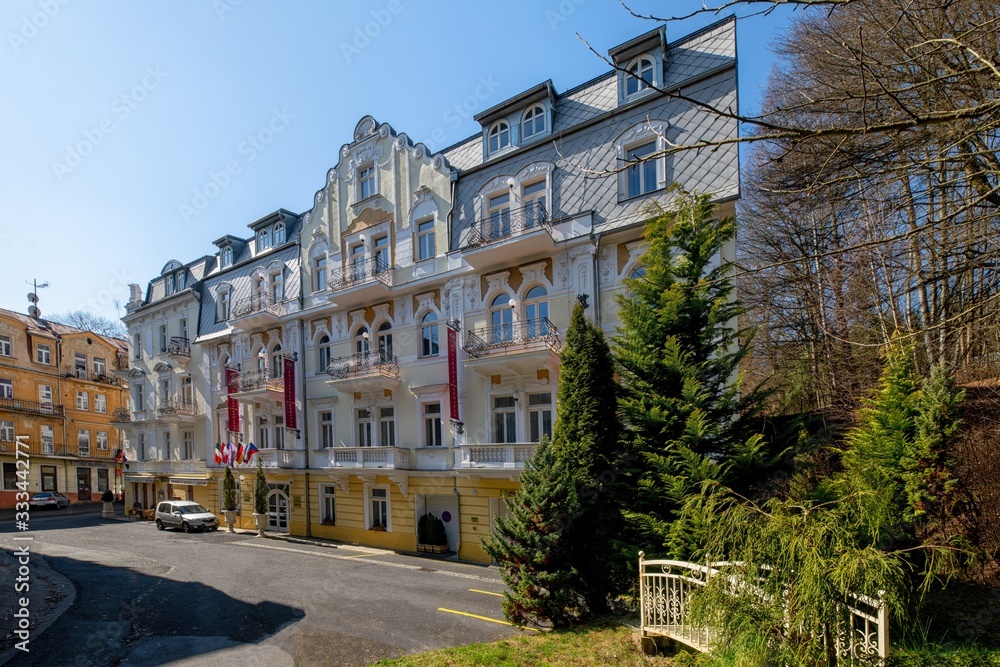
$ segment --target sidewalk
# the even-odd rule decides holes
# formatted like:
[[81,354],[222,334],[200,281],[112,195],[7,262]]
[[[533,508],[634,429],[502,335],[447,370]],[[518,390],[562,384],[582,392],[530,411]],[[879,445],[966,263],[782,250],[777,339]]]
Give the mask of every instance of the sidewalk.
[[[0,595],[0,631],[0,664],[4,664],[18,654],[23,653],[14,646],[21,640],[12,633],[18,626],[14,615],[20,608],[18,601],[21,597],[28,597],[29,627],[28,648],[41,636],[43,632],[73,604],[76,594],[75,588],[70,581],[50,568],[40,556],[32,554],[27,561],[29,590]],[[13,590],[21,565],[7,546],[5,541],[5,548],[0,549],[0,581],[7,582]]]

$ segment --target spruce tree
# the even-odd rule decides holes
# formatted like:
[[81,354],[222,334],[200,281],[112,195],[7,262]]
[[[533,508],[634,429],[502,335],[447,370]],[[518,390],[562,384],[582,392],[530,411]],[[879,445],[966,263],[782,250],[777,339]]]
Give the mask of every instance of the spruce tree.
[[586,319],[582,305],[578,303],[574,307],[562,351],[556,416],[551,447],[573,475],[582,510],[568,528],[574,563],[587,585],[587,600],[590,613],[599,614],[607,609],[609,598],[615,591],[612,540],[620,524],[620,513],[617,508],[615,489],[619,431],[614,361],[602,331]]
[[548,440],[544,438],[520,475],[521,488],[508,498],[509,516],[497,518],[494,534],[483,541],[483,548],[490,557],[499,564],[502,577],[508,588],[504,595],[502,606],[506,618],[516,625],[567,627],[579,621],[586,613],[586,587],[579,572],[573,565],[573,545],[567,533],[581,508],[573,476],[556,454]]
[[738,367],[749,341],[734,327],[741,308],[735,297],[730,264],[720,260],[722,250],[734,239],[736,228],[734,218],[715,218],[710,196],[676,189],[676,203],[671,210],[656,210],[645,226],[647,248],[640,259],[645,275],[626,281],[630,294],[618,297],[621,324],[614,348],[623,388],[619,405],[625,445],[631,455],[633,484],[624,506],[634,550],[686,556],[694,546],[693,528],[673,525],[686,498],[708,485],[726,481],[743,490],[769,463],[763,455],[761,437],[745,434],[738,418],[760,400],[755,391],[741,397]]

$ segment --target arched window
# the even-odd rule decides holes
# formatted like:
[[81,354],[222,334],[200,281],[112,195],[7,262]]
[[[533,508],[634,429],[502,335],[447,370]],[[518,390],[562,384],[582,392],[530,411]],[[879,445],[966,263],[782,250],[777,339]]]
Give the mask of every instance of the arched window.
[[233,249],[229,246],[225,246],[222,251],[222,258],[221,263],[223,267],[227,267],[233,264]]
[[513,341],[513,311],[510,296],[506,294],[500,294],[493,301],[490,308],[491,328],[490,343],[496,344]]
[[285,229],[283,223],[277,223],[273,226],[272,233],[272,242],[274,246],[282,245],[285,241]]
[[654,82],[654,63],[652,59],[648,57],[640,57],[628,66],[628,72],[625,83],[625,95],[629,96],[652,86]]
[[488,138],[489,155],[495,153],[510,146],[510,129],[509,124],[505,121],[499,121],[493,125],[489,131]]
[[326,371],[331,362],[331,356],[330,337],[324,334],[318,341],[318,365],[317,372],[321,373]]
[[545,131],[545,108],[539,104],[528,109],[524,114],[522,121],[522,139],[528,139],[538,135]]
[[259,252],[269,247],[270,245],[270,238],[269,233],[267,229],[263,229],[258,232],[257,241],[257,251]]
[[280,344],[276,343],[271,350],[271,374],[270,372],[271,377],[280,377],[283,372],[283,356],[281,353],[281,348]]
[[439,346],[437,317],[434,312],[428,312],[423,317],[421,321],[421,356],[437,356],[439,353]]
[[384,322],[378,327],[377,340],[379,357],[379,361],[384,362],[390,360],[394,356],[393,351],[393,345],[391,329],[391,324],[388,322]]
[[543,286],[535,286],[525,295],[525,317],[527,325],[527,336],[528,340],[547,335],[549,331],[547,292]]
[[354,338],[355,342],[356,352],[359,355],[367,355],[370,351],[369,333],[367,327],[361,326],[356,332]]

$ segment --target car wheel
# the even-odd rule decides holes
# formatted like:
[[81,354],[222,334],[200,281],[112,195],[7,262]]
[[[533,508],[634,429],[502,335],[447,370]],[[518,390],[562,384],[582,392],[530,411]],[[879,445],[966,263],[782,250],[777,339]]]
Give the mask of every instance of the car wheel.
[[218,530],[218,527],[216,526],[210,529],[211,532],[214,532]]
[[183,532],[188,533],[192,532],[191,529],[190,525],[186,522],[182,523],[182,528]]
[[164,530],[165,528],[161,520],[157,518],[156,522],[156,526],[158,530]]

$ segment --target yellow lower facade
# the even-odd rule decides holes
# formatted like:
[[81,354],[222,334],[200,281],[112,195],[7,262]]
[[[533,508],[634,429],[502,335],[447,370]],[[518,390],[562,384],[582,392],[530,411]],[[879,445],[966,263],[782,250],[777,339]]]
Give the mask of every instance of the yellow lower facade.
[[[269,488],[269,530],[294,536],[333,540],[383,549],[411,552],[417,551],[417,520],[425,511],[434,514],[444,521],[451,551],[457,552],[459,560],[483,563],[491,562],[481,546],[481,540],[490,534],[496,516],[505,509],[502,498],[518,489],[517,475],[471,475],[460,472],[438,473],[361,471],[332,475],[322,471],[282,471],[267,472]],[[164,499],[192,499],[219,513],[222,524],[221,501],[223,470],[214,468],[207,473],[207,485],[170,484],[168,477],[155,477],[126,484],[126,506],[130,508],[137,499],[147,508]],[[253,475],[251,471],[238,481],[239,505],[236,528],[254,530],[253,507]]]

